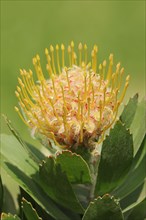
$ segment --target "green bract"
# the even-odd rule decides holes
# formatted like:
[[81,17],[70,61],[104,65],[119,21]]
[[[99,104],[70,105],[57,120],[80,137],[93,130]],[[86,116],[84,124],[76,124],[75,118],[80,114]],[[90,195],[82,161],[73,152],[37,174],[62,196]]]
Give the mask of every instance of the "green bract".
[[129,220],[143,220],[146,216],[145,209],[146,201],[145,190],[146,184],[145,177],[146,149],[145,130],[144,124],[145,118],[145,101],[138,102],[138,97],[136,94],[128,103],[125,107],[119,119],[106,137],[102,144],[101,153],[97,154],[97,152],[92,153],[81,149],[73,152],[69,150],[58,151],[53,148],[53,150],[46,149],[47,153],[43,153],[43,145],[39,149],[23,141],[7,119],[7,123],[13,135],[1,134],[1,162],[2,170],[12,177],[20,187],[19,204],[19,209],[17,213],[5,214],[10,211],[5,208],[4,201],[6,200],[5,188],[0,181],[0,203],[2,207],[2,220],[14,220],[23,219],[22,216],[29,220],[53,219],[60,220],[120,220],[124,219]]

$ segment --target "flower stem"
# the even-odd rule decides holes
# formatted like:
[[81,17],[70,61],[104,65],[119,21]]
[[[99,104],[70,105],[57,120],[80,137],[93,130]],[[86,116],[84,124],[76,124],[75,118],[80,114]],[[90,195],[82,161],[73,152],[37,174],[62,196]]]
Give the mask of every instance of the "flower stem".
[[98,151],[96,150],[94,150],[91,154],[90,160],[89,163],[91,174],[92,184],[90,189],[90,193],[89,197],[90,201],[94,198],[94,193],[96,185],[96,183],[98,172],[98,168],[100,159],[100,155]]

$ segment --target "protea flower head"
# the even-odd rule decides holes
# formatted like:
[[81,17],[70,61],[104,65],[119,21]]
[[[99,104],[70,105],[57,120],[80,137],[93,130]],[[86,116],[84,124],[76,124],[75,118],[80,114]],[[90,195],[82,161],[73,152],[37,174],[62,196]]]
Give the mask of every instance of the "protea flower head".
[[67,53],[65,53],[65,47],[62,43],[60,50],[58,44],[55,48],[51,45],[49,50],[45,48],[45,53],[47,60],[46,69],[49,75],[45,77],[41,66],[39,54],[33,58],[33,63],[37,77],[37,81],[34,80],[33,71],[20,70],[21,77],[18,80],[19,84],[15,93],[19,101],[20,109],[16,106],[15,109],[23,121],[35,134],[37,133],[41,134],[49,140],[54,139],[55,143],[62,147],[75,147],[80,146],[91,147],[93,142],[102,140],[105,133],[112,125],[116,119],[119,106],[123,100],[129,83],[129,77],[128,75],[122,88],[122,80],[124,71],[119,62],[114,68],[113,63],[113,54],[110,54],[108,68],[105,60],[99,65],[97,59],[98,48],[95,44],[91,53],[91,62],[89,57],[86,44],[82,45],[81,42],[78,46],[78,52],[76,53],[74,49],[74,44],[72,41],[67,49]]

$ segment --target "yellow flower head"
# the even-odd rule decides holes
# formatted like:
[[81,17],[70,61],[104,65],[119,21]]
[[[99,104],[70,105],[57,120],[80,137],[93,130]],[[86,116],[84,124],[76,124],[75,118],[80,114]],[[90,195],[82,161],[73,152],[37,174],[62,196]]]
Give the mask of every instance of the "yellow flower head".
[[113,54],[110,54],[108,68],[105,59],[99,66],[97,59],[98,48],[95,44],[91,53],[91,61],[88,59],[87,46],[80,43],[78,46],[78,52],[76,53],[74,49],[74,42],[71,42],[67,49],[68,53],[65,53],[65,48],[62,43],[60,50],[57,44],[55,49],[51,44],[50,49],[51,50],[45,49],[45,53],[47,60],[46,69],[50,77],[45,77],[41,66],[39,54],[33,58],[33,63],[37,77],[37,81],[35,82],[32,71],[20,70],[21,77],[18,80],[19,84],[15,93],[19,101],[21,111],[16,106],[15,109],[26,125],[32,129],[34,133],[39,133],[47,137],[48,143],[51,138],[61,147],[90,146],[92,141],[101,141],[106,130],[110,128],[116,119],[119,106],[125,95],[129,82],[129,76],[125,79],[125,84],[120,92],[124,70],[119,63],[114,68],[113,63]]

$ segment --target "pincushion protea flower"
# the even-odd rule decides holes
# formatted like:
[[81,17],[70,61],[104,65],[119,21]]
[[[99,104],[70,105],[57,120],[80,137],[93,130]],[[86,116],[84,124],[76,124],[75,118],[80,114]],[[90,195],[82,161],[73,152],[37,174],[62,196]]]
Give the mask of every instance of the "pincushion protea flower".
[[40,61],[39,55],[33,58],[33,65],[34,65],[37,77],[37,81],[35,82],[32,71],[20,70],[21,78],[18,78],[19,85],[15,93],[19,101],[21,112],[17,106],[15,109],[20,117],[27,126],[31,128],[33,132],[43,134],[48,140],[53,139],[56,143],[62,147],[66,147],[87,146],[91,147],[93,142],[97,141],[101,141],[105,133],[112,125],[116,119],[119,106],[123,100],[129,83],[129,77],[128,75],[121,93],[122,81],[124,70],[125,69],[120,67],[120,63],[118,63],[114,69],[113,62],[113,54],[110,54],[108,68],[106,68],[106,60],[98,66],[97,57],[98,49],[96,45],[93,48],[91,55],[91,63],[88,59],[87,54],[87,46],[80,43],[78,47],[78,53],[76,54],[74,50],[74,45],[73,41],[68,47],[68,63],[65,54],[65,48],[63,44],[61,46],[61,53],[57,44],[56,47],[56,52],[51,44],[50,50],[46,49],[45,50],[47,61],[46,69],[49,74],[47,78],[44,76]]

